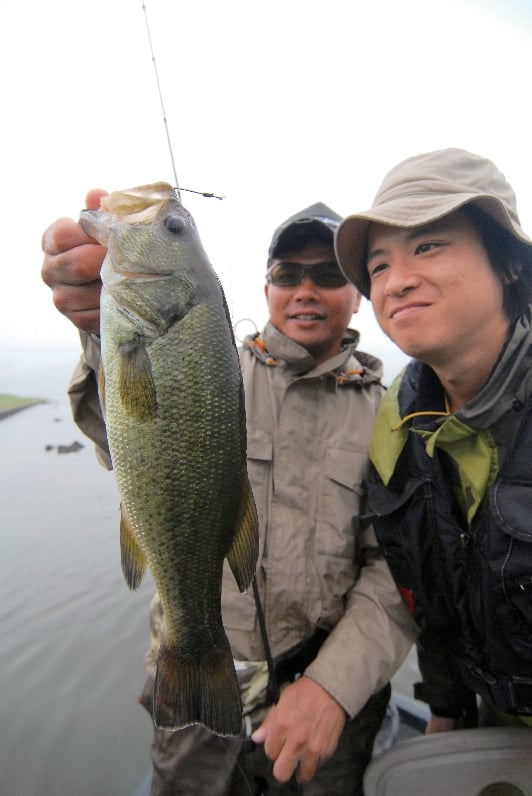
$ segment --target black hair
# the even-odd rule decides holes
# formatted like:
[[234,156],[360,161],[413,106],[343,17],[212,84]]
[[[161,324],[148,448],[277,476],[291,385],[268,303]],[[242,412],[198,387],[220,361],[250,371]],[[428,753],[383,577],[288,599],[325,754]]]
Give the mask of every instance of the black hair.
[[494,219],[489,215],[474,205],[469,204],[463,208],[474,225],[486,250],[492,267],[502,283],[504,291],[504,310],[509,320],[513,321],[525,312],[532,301],[532,247],[516,238]]

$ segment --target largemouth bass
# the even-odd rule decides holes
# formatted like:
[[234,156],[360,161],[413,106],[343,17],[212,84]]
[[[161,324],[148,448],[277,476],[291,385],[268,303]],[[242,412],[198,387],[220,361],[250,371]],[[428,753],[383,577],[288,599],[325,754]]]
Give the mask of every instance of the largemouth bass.
[[164,608],[166,632],[159,652],[154,697],[154,722],[158,728],[177,729],[196,722],[221,735],[240,735],[242,719],[241,700],[231,651],[221,620],[221,585],[223,560],[226,556],[241,592],[246,590],[254,575],[258,547],[257,514],[247,474],[245,409],[239,360],[223,290],[203,248],[193,221],[168,184],[160,183],[113,193],[101,200],[101,209],[81,211],[81,228],[109,248],[102,267],[101,329],[102,367],[100,390],[112,460],[121,499],[120,533],[122,569],[130,589],[137,589],[149,565]]

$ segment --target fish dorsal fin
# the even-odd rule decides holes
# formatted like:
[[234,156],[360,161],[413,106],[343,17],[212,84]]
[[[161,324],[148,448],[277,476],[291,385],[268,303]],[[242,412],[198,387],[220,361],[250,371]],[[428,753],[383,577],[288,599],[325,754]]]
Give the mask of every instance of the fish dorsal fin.
[[251,487],[246,473],[245,482],[242,494],[242,498],[238,514],[236,531],[231,548],[226,556],[240,591],[244,593],[249,586],[255,573],[258,551],[258,519],[256,507]]
[[116,191],[102,198],[101,205],[102,210],[108,213],[113,220],[123,219],[136,224],[150,224],[156,217],[163,205],[169,201],[177,199],[174,189],[167,183],[156,183],[123,191]]
[[152,207],[158,208],[164,202],[171,198],[175,199],[176,195],[173,188],[168,183],[162,182],[145,185],[121,191],[116,191],[101,198],[101,207],[107,211],[118,217],[125,217],[138,214]]
[[122,344],[119,348],[120,363],[119,374],[119,390],[122,406],[134,419],[142,423],[155,419],[157,409],[156,390],[149,358],[145,348],[140,339],[137,335],[132,341]]
[[122,503],[121,507],[120,530],[121,564],[124,577],[129,588],[133,591],[137,590],[141,583],[147,567],[147,560],[137,541],[128,516]]

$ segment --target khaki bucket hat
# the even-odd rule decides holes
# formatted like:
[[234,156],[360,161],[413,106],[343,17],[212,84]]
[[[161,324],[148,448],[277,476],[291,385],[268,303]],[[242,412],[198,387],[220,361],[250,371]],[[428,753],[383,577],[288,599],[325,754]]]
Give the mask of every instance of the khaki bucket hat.
[[490,216],[516,238],[532,248],[532,240],[521,230],[514,191],[504,176],[490,160],[458,148],[449,148],[411,157],[393,168],[385,177],[376,195],[371,210],[348,216],[340,225],[335,236],[335,245],[338,262],[346,277],[355,284],[362,294],[369,298],[370,286],[366,265],[368,230],[372,221],[404,228],[415,227],[429,223],[445,216],[467,204],[473,204]]

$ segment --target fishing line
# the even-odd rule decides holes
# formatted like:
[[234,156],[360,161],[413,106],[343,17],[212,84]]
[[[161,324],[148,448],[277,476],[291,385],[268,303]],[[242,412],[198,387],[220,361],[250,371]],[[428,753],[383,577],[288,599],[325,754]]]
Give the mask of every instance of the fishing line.
[[145,2],[142,0],[142,6],[144,15],[145,23],[155,75],[165,129],[175,183],[175,190],[180,203],[181,201],[181,190],[197,194],[207,198],[215,198],[221,200],[225,197],[216,195],[211,192],[205,192],[184,188],[180,188],[176,169],[168,123],[167,119],[155,56],[150,30]]
[[169,130],[158,73],[153,46],[150,31],[145,3],[142,1],[142,6],[144,14],[145,22],[150,48],[153,64],[163,117],[172,166],[176,185],[175,188],[179,201],[181,201],[181,197],[178,178],[174,159],[173,152]]

